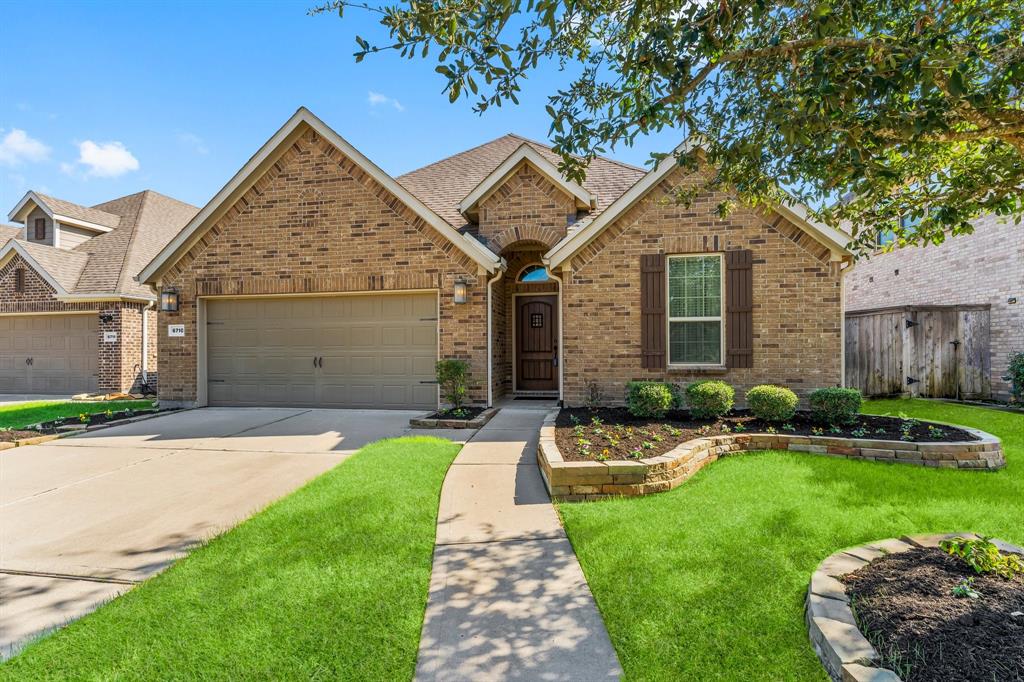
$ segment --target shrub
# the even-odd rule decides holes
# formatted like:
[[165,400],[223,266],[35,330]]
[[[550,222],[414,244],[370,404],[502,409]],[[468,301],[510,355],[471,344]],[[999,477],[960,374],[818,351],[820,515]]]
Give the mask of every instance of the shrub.
[[461,411],[468,391],[469,363],[463,360],[453,359],[439,360],[436,364],[436,377],[441,389],[442,395],[453,411]]
[[765,421],[772,422],[784,422],[792,418],[795,413],[798,402],[798,396],[791,390],[784,387],[772,385],[761,385],[751,388],[746,395],[747,405],[755,416]]
[[1024,563],[1019,555],[1010,553],[1002,554],[989,536],[969,540],[961,537],[957,537],[949,540],[940,541],[940,548],[949,554],[959,558],[978,573],[995,573],[1007,580],[1013,579],[1017,575],[1024,575]]
[[627,392],[626,401],[629,412],[635,416],[661,418],[671,408],[680,406],[681,400],[678,387],[672,384],[662,382],[642,381],[632,381],[627,384]]
[[1002,379],[1011,382],[1011,392],[1016,403],[1024,403],[1024,352],[1018,352],[1010,355],[1009,363],[1007,373]]
[[723,416],[733,408],[735,391],[728,383],[718,380],[704,380],[690,384],[686,389],[686,397],[690,412],[696,418],[717,418]]
[[817,421],[829,424],[848,424],[856,420],[861,408],[862,396],[860,390],[849,388],[836,388],[823,388],[812,391],[809,395],[809,401],[812,417]]

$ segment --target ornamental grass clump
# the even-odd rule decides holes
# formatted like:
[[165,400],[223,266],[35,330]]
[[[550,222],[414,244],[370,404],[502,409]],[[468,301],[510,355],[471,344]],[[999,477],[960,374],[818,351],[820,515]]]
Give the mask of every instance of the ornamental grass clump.
[[773,385],[758,385],[749,390],[746,395],[747,404],[752,413],[760,419],[770,422],[785,422],[794,416],[798,402],[798,398],[792,390],[784,387]]
[[697,418],[716,419],[725,415],[731,410],[734,404],[735,391],[728,383],[718,380],[704,380],[690,384],[686,389],[686,400],[690,413]]
[[663,418],[668,410],[681,405],[681,397],[678,389],[675,385],[663,382],[635,381],[627,383],[627,408],[632,415],[643,418]]
[[861,410],[862,398],[862,393],[858,389],[832,387],[834,388],[823,388],[812,391],[808,397],[812,418],[819,422],[832,425],[839,424],[849,424],[854,422]]

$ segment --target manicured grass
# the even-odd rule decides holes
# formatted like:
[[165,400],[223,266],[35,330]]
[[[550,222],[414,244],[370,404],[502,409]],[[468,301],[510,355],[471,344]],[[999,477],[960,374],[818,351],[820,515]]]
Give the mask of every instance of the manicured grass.
[[153,400],[126,400],[124,401],[89,402],[59,401],[38,401],[0,407],[0,428],[21,429],[25,427],[60,418],[77,418],[82,414],[92,414],[105,412],[109,410],[116,412],[127,409],[140,410],[153,408]]
[[559,505],[560,512],[629,680],[827,680],[809,643],[803,616],[803,604],[810,574],[820,561],[838,549],[867,541],[915,533],[974,531],[1024,543],[1024,415],[943,403],[892,400],[868,402],[864,412],[910,416],[976,427],[1001,437],[1009,466],[998,472],[941,470],[778,452],[741,454],[718,461],[672,492],[641,498]]
[[381,441],[365,447],[348,460],[234,529],[212,540],[160,575],[60,631],[32,645],[0,667],[1,679],[240,679],[399,680],[412,678],[427,598],[440,490],[445,473],[461,446],[435,438],[418,437]]

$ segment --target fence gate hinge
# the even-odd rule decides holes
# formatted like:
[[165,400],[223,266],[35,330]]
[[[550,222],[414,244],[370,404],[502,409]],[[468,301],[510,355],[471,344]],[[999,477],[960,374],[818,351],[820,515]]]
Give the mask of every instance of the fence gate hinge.
[[918,379],[908,376],[906,378],[906,385],[909,386],[911,385],[919,382]]
[[910,319],[906,319],[905,322],[905,327],[908,329],[920,325],[920,322],[915,321]]

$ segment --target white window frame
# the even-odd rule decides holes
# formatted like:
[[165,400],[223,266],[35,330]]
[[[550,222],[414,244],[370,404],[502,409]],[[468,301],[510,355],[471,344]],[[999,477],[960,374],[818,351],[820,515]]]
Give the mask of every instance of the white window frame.
[[[667,368],[724,368],[726,364],[725,360],[726,348],[725,323],[725,314],[726,298],[725,283],[726,279],[724,254],[720,253],[691,253],[666,255],[665,272],[665,309],[666,317],[665,342],[666,364]],[[671,317],[670,261],[674,259],[702,258],[717,257],[720,262],[720,316],[690,317]],[[671,322],[699,322],[701,321],[716,321],[720,323],[720,361],[716,363],[692,363],[672,362],[671,349]]]

